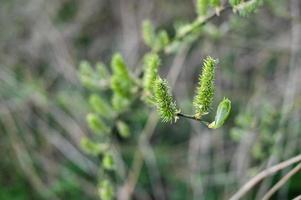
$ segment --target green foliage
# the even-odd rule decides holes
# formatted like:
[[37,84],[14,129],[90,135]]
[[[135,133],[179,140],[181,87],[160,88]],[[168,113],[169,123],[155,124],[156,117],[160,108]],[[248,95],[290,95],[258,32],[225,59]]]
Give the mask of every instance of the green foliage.
[[134,91],[134,81],[131,76],[122,57],[119,53],[116,53],[112,58],[111,65],[112,71],[113,73],[111,79],[111,87],[114,94],[113,93],[112,103],[115,110],[119,111],[124,109],[129,103],[132,98],[132,95]]
[[160,30],[157,35],[156,38],[153,48],[154,51],[157,52],[163,49],[168,45],[170,41],[169,42],[169,37],[166,31],[164,30]]
[[114,170],[114,159],[111,153],[109,152],[108,152],[104,154],[102,161],[102,165],[104,169],[109,170]]
[[130,130],[126,123],[125,123],[122,121],[118,120],[116,124],[118,131],[119,135],[124,138],[126,138],[130,137]]
[[101,199],[102,200],[112,200],[114,197],[114,189],[111,182],[108,180],[103,180],[99,185],[98,192]]
[[148,53],[150,54],[146,54],[144,58],[144,72],[143,81],[144,93],[145,91],[146,95],[149,95],[153,93],[153,89],[154,83],[157,77],[158,73],[158,68],[160,64],[160,59],[158,55],[154,53]]
[[231,6],[235,6],[241,3],[243,1],[241,0],[229,0],[229,2]]
[[206,15],[209,7],[210,3],[211,0],[197,0],[196,3],[196,11],[199,16],[203,16]]
[[214,7],[217,7],[221,5],[221,4],[220,0],[210,0],[210,5]]
[[[257,10],[257,8],[263,4],[263,0],[249,0],[251,1],[243,2],[242,2],[234,6],[234,11],[238,11],[238,13],[242,16],[247,16],[253,13]],[[233,4],[235,3],[237,2],[233,2]]]
[[114,112],[112,112],[110,105],[102,98],[98,95],[96,94],[92,94],[89,98],[89,103],[93,110],[94,111],[101,116],[107,118],[112,118],[114,116]]
[[103,63],[99,62],[97,63],[96,64],[96,71],[99,76],[100,79],[108,79],[110,78],[110,74],[108,70],[107,69],[107,68]]
[[109,133],[109,129],[106,125],[101,119],[100,117],[93,113],[89,113],[86,118],[88,124],[90,128],[94,133],[101,134],[105,134]]
[[145,20],[144,22],[143,20],[142,29],[143,37],[145,44],[149,46],[150,47],[154,44],[156,36],[155,37],[155,32],[154,28],[152,24],[149,20]]
[[96,64],[96,70],[94,70],[90,63],[86,61],[81,61],[79,67],[79,78],[84,87],[94,90],[95,89],[105,89],[107,85],[107,82],[110,77],[109,73],[106,68],[103,64],[99,63]]
[[172,122],[177,120],[178,119],[177,114],[179,111],[176,106],[176,104],[171,95],[170,89],[168,85],[167,80],[163,80],[159,77],[158,77],[155,82],[154,87],[154,95],[157,108],[159,114],[163,122]]
[[96,156],[103,153],[109,149],[109,145],[105,143],[96,143],[92,141],[88,138],[87,137],[83,137],[80,144],[82,149],[86,152],[84,153],[90,154]]
[[168,35],[166,31],[164,30],[159,30],[158,33],[155,33],[155,30],[152,24],[149,20],[145,20],[144,22],[143,20],[142,29],[143,37],[145,44],[151,48],[153,52],[158,52],[162,50],[169,44],[170,40]]
[[229,99],[225,98],[219,103],[217,110],[215,118],[215,121],[208,125],[209,128],[215,129],[219,128],[223,125],[225,121],[228,117],[230,113],[231,109],[231,101]]
[[196,118],[200,119],[202,115],[203,115],[207,114],[210,108],[213,101],[214,93],[215,90],[214,87],[215,67],[217,63],[217,61],[212,58],[208,56],[204,61],[203,65],[202,72],[199,77],[199,81],[194,99],[193,104],[195,108],[195,114]]

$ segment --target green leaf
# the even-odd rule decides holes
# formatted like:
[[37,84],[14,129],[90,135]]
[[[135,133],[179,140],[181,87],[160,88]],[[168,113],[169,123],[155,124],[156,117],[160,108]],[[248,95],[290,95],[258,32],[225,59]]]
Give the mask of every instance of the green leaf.
[[219,106],[218,106],[215,118],[215,121],[213,122],[208,125],[209,128],[216,129],[222,126],[228,117],[230,113],[231,107],[231,101],[229,99],[225,98],[219,103]]
[[102,200],[112,200],[114,197],[114,189],[111,182],[110,181],[105,179],[106,180],[101,181],[101,183],[99,185],[98,192],[101,199]]
[[113,157],[111,153],[105,153],[103,158],[102,161],[102,167],[103,165],[104,169],[109,170],[113,170],[114,168],[114,161]]
[[152,24],[149,20],[145,20],[144,22],[143,20],[142,29],[143,37],[145,44],[146,44],[150,47],[152,47],[154,45],[155,37],[155,32],[154,28]]
[[103,134],[103,133],[107,134],[109,131],[109,129],[105,124],[100,118],[100,117],[93,113],[89,113],[86,118],[90,129],[93,131],[95,132],[93,133],[99,134]]
[[89,98],[89,103],[93,110],[103,117],[108,118],[112,118],[114,114],[112,110],[110,105],[98,95],[96,94],[92,94]]
[[109,144],[101,143],[96,143],[92,141],[88,138],[87,137],[83,137],[80,142],[80,145],[82,149],[85,153],[90,154],[96,156],[100,154],[105,152],[109,147]]
[[126,123],[125,123],[121,121],[117,121],[117,128],[120,136],[124,138],[128,138],[130,136],[130,132],[129,128]]
[[157,77],[158,73],[158,68],[160,64],[160,59],[158,55],[154,53],[149,53],[145,55],[144,60],[144,70],[143,83],[144,91],[149,95],[153,93],[153,89],[154,83]]

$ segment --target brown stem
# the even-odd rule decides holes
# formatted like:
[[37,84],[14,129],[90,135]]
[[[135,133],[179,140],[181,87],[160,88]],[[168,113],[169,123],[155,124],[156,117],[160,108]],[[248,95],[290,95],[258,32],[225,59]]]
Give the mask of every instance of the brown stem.
[[229,199],[231,200],[238,200],[240,199],[250,190],[258,183],[265,178],[272,175],[277,172],[293,164],[301,161],[301,154],[299,155],[294,157],[288,160],[282,162],[278,164],[268,168],[264,170],[258,174],[246,183]]

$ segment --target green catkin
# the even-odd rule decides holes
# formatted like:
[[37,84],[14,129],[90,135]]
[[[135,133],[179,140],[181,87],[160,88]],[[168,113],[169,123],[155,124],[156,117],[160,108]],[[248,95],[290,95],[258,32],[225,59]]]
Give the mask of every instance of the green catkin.
[[263,0],[249,0],[251,1],[243,2],[234,7],[234,10],[237,10],[240,15],[242,16],[246,16],[250,15],[250,14],[255,12],[259,6],[261,6],[263,4]]
[[85,153],[90,154],[96,156],[100,154],[105,152],[109,148],[109,144],[103,143],[96,143],[92,141],[88,138],[87,137],[83,137],[80,142],[80,145],[82,149]]
[[197,0],[196,3],[196,11],[199,16],[203,16],[206,15],[209,7],[210,0]]
[[239,4],[239,2],[240,4],[242,0],[229,0],[229,2],[231,6],[235,6]]
[[98,134],[105,134],[109,132],[109,129],[105,124],[100,118],[100,117],[93,113],[89,113],[86,118],[88,124],[90,129],[95,133]]
[[146,55],[144,59],[144,70],[143,83],[143,87],[146,94],[148,95],[153,93],[153,89],[154,83],[156,79],[158,72],[158,68],[160,64],[160,59],[158,55],[153,53],[150,53]]
[[111,182],[110,181],[105,179],[106,180],[102,180],[99,185],[98,189],[98,193],[100,197],[101,200],[110,200],[114,199],[114,189]]
[[110,74],[108,70],[107,69],[107,68],[103,63],[99,62],[97,63],[96,64],[96,68],[97,74],[98,74],[100,79],[106,79],[110,78]]
[[93,110],[93,111],[97,112],[100,116],[107,118],[111,118],[113,117],[113,113],[111,108],[109,104],[99,96],[96,94],[92,94],[89,98],[89,103]]
[[109,152],[108,152],[104,154],[102,161],[102,165],[104,169],[109,170],[113,170],[114,168],[114,160],[112,154]]
[[119,135],[124,138],[128,138],[130,135],[130,130],[127,124],[119,120],[116,124]]
[[154,95],[157,108],[158,111],[161,118],[163,122],[172,122],[177,120],[178,119],[177,114],[179,112],[176,106],[176,104],[171,95],[171,93],[168,84],[166,80],[163,80],[159,77],[158,77],[155,82],[154,87]]
[[200,119],[202,115],[207,114],[211,106],[213,100],[215,88],[214,90],[215,67],[217,63],[218,62],[209,56],[204,60],[204,61],[202,69],[202,72],[199,77],[199,81],[194,99],[193,104],[195,108],[195,117],[199,119]]
[[210,5],[213,7],[219,7],[221,4],[220,0],[210,0]]
[[165,48],[169,43],[169,37],[166,31],[164,30],[160,30],[157,35],[155,39],[154,45],[153,48],[154,51],[157,52]]
[[113,74],[111,78],[111,87],[113,91],[112,104],[115,110],[120,111],[126,108],[130,101],[131,100],[134,86],[134,81],[129,73],[122,57],[119,53],[115,53],[113,57],[111,62],[111,66]]
[[142,27],[142,34],[145,44],[149,46],[150,47],[152,47],[154,45],[155,37],[155,32],[154,28],[152,24],[149,20],[145,20],[144,22],[143,20]]

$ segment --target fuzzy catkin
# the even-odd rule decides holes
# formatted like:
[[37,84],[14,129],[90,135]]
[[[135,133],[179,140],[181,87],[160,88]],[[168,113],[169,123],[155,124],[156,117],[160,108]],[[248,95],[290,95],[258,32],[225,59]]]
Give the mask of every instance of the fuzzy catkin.
[[217,61],[212,58],[209,55],[204,61],[203,65],[202,72],[199,77],[199,82],[196,90],[196,94],[194,98],[193,104],[195,108],[195,116],[199,119],[202,115],[207,114],[211,106],[213,100],[215,88],[214,89],[215,68]]
[[177,116],[178,110],[176,106],[176,104],[171,95],[171,94],[167,81],[162,79],[158,77],[155,82],[154,88],[155,102],[156,100],[157,109],[161,118],[163,122],[170,122],[175,121],[177,120]]

